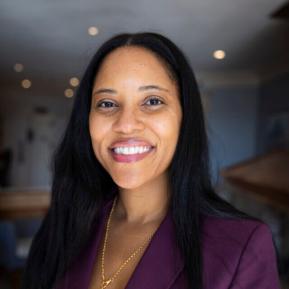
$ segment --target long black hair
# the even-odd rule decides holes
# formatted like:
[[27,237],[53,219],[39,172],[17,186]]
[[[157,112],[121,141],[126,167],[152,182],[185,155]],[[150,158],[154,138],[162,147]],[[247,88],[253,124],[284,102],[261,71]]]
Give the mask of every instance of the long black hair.
[[110,176],[98,162],[93,151],[88,126],[88,120],[91,102],[92,89],[95,77],[102,61],[114,49],[125,46],[140,46],[148,49],[163,60],[171,74],[175,79],[178,85],[183,116],[176,150],[169,168],[169,180],[172,193],[169,206],[172,214],[175,226],[178,246],[184,260],[189,288],[202,289],[202,268],[200,226],[200,218],[201,214],[223,217],[240,218],[247,217],[217,196],[212,186],[209,167],[208,144],[203,111],[200,95],[193,71],[184,55],[177,46],[164,36],[154,33],[120,34],[105,42],[98,50],[92,59],[85,72],[78,89],[71,115],[63,138],[55,154],[51,205],[32,244],[23,280],[22,289],[51,289],[57,281],[68,269],[74,258],[78,255],[88,239],[94,226],[99,220],[99,212],[105,202],[113,197],[118,192],[117,187]]

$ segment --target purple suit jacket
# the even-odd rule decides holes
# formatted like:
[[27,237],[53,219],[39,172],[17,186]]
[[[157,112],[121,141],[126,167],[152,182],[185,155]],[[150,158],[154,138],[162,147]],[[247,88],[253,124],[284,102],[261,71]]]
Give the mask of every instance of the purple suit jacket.
[[[257,221],[247,220],[233,220],[211,217],[202,217],[202,250],[204,267],[203,268],[204,289],[280,289],[280,285],[277,270],[275,252],[270,231],[267,225]],[[189,288],[184,273],[184,264],[176,245],[173,221],[169,212],[161,223],[133,273],[125,289],[184,289]],[[112,206],[112,199],[104,207],[101,217],[101,222],[95,229],[95,233],[89,241],[86,247],[61,280],[56,285],[56,289],[88,289],[95,258],[105,227],[105,222]]]

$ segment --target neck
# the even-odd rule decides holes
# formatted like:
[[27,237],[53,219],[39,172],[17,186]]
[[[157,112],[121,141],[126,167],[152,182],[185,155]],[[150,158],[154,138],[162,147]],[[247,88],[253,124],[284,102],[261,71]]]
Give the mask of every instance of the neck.
[[169,201],[169,192],[167,182],[167,180],[163,178],[163,179],[157,181],[143,186],[137,189],[126,189],[120,188],[115,208],[115,218],[119,220],[124,222],[131,223],[144,224],[152,222],[157,222],[165,216],[167,212]]

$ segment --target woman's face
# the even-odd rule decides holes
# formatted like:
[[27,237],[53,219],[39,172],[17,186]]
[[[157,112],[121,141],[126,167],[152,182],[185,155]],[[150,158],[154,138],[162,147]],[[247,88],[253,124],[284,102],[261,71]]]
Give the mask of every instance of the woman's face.
[[90,135],[94,152],[97,159],[119,187],[126,189],[133,189],[166,176],[168,167],[173,157],[178,139],[182,115],[177,84],[170,76],[163,63],[151,52],[144,48],[131,46],[119,48],[110,53],[104,60],[96,76],[93,89],[89,125]]

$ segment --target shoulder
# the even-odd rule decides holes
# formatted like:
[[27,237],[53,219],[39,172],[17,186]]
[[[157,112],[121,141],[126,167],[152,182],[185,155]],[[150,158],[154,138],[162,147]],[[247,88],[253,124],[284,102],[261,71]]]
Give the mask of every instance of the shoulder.
[[243,246],[247,242],[251,235],[257,234],[258,235],[263,235],[272,236],[268,225],[260,221],[252,219],[237,219],[218,217],[206,216],[202,216],[201,222],[202,226],[201,227],[202,237],[204,242],[219,241],[226,242],[226,244],[234,247]]
[[[238,252],[243,250],[249,246],[256,252],[261,251],[267,250],[273,243],[272,236],[269,226],[263,222],[258,220],[250,219],[236,219],[206,216],[202,218],[202,244],[207,247],[214,246],[215,250],[217,246],[223,253],[232,251],[233,252]],[[252,247],[254,244],[259,246]],[[259,243],[260,239],[263,243]]]
[[[234,289],[233,285],[236,284],[242,288],[255,288],[246,284],[260,282],[260,286],[264,285],[264,288],[278,288],[278,278],[275,249],[273,243],[271,231],[267,224],[257,220],[245,219],[231,219],[206,216],[202,218],[202,243],[205,279],[211,280],[215,279],[215,282],[220,282],[224,285],[231,285]],[[268,282],[266,286],[262,282]],[[266,274],[266,277],[260,277]]]
[[203,249],[205,257],[212,259],[214,258],[230,268],[236,267],[243,250],[245,250],[249,242],[253,250],[257,252],[260,248],[260,246],[256,244],[256,239],[262,240],[265,237],[266,242],[261,245],[267,247],[270,240],[272,240],[270,230],[268,226],[262,222],[248,219],[231,219],[207,216],[203,216],[202,220],[201,239]]

